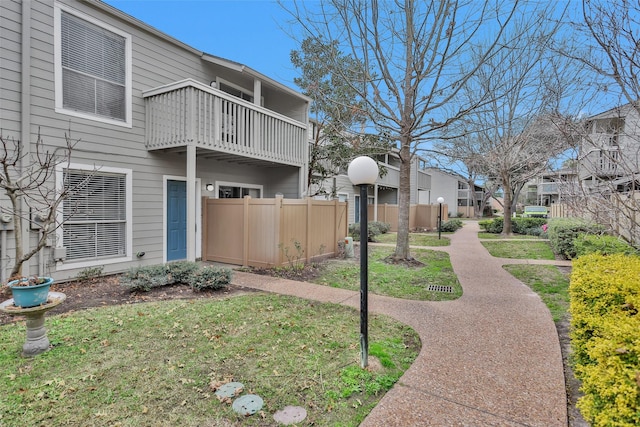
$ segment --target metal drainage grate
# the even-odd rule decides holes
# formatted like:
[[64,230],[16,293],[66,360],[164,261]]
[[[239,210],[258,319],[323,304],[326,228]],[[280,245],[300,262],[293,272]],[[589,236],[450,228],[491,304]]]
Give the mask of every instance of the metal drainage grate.
[[453,292],[453,288],[450,286],[433,285],[429,285],[428,288],[429,291],[442,292],[451,293]]

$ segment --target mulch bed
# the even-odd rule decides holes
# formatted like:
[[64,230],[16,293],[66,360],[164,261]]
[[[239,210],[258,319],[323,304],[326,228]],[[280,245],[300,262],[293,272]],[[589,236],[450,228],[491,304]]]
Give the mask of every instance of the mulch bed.
[[[220,290],[207,290],[195,292],[187,285],[172,285],[152,289],[148,292],[132,292],[121,286],[117,275],[82,281],[73,281],[53,284],[50,290],[54,292],[63,292],[67,298],[63,303],[51,310],[48,314],[57,314],[76,311],[94,307],[140,303],[154,301],[181,299],[200,299],[204,298],[219,299],[231,296],[255,292],[254,290],[232,285]],[[23,318],[0,312],[0,325],[22,320]],[[11,298],[11,291],[4,286],[0,295],[0,302]]]

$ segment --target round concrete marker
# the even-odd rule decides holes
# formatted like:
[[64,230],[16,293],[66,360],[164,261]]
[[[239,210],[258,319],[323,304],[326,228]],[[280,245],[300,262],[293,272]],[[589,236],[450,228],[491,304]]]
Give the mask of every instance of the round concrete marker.
[[226,398],[230,398],[235,397],[237,389],[240,389],[240,393],[244,389],[244,385],[239,382],[232,382],[225,384],[216,390],[215,395],[221,397]]
[[233,410],[239,414],[244,416],[248,416],[252,415],[256,413],[262,408],[263,404],[263,399],[256,395],[250,395],[245,395],[235,400],[232,405]]
[[273,417],[275,421],[281,424],[285,425],[289,425],[298,423],[302,421],[306,418],[307,414],[306,410],[302,407],[296,406],[287,406],[281,410],[276,412]]

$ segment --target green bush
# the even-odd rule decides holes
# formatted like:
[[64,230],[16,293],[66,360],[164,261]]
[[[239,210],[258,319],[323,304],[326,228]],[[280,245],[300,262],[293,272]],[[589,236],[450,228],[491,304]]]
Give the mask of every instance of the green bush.
[[[377,221],[368,222],[367,228],[368,238],[368,242],[376,242],[375,237],[378,235],[387,233],[390,230],[391,224]],[[355,240],[360,240],[360,223],[354,223],[349,226],[349,233],[353,238]]]
[[231,279],[231,270],[223,268],[214,268],[208,267],[200,268],[198,264],[194,262],[182,261],[159,265],[146,266],[133,268],[121,275],[120,284],[131,292],[149,292],[152,288],[176,284],[189,284],[194,290],[211,289],[218,289],[228,284]]
[[602,255],[609,255],[619,253],[629,255],[638,254],[637,250],[626,242],[616,237],[608,235],[599,235],[581,234],[574,240],[574,244],[576,251],[576,256],[579,257],[590,254],[595,253]]
[[[521,217],[519,218],[514,218],[512,222],[512,230],[514,233],[526,235],[539,235],[542,231],[542,226],[548,222],[548,220],[544,218],[527,218]],[[540,232],[531,230],[540,229]]]
[[637,312],[640,305],[640,257],[621,254],[606,255],[592,254],[583,256],[574,261],[570,284],[570,307],[572,330],[571,339],[576,376],[581,380],[584,396],[578,401],[578,406],[586,420],[594,426],[640,426],[640,317]]
[[167,285],[167,272],[164,265],[153,265],[151,266],[135,267],[122,274],[120,278],[120,284],[131,292],[148,292],[151,288],[163,286]]
[[200,269],[197,263],[188,261],[177,261],[166,264],[166,272],[168,276],[167,280],[167,284],[184,283],[189,283],[193,274]]
[[209,267],[205,267],[193,274],[191,286],[195,291],[201,291],[206,289],[215,290],[226,287],[231,281],[231,271],[229,268]]
[[502,217],[500,217],[490,220],[484,220],[479,222],[479,224],[486,232],[491,233],[498,234],[502,232],[504,220]]
[[[512,232],[518,234],[539,236],[543,233],[542,226],[547,223],[548,220],[544,218],[529,218],[517,217],[512,219]],[[502,233],[504,224],[504,218],[501,217],[490,220],[484,220],[479,222],[480,227],[484,229],[487,232],[497,234]]]
[[568,259],[573,259],[577,256],[574,240],[581,234],[585,234],[600,235],[605,233],[605,229],[603,226],[585,221],[581,219],[563,218],[557,218],[548,221],[549,226],[547,232],[552,250],[558,255],[563,256]]
[[440,231],[445,232],[454,232],[461,228],[463,226],[463,222],[459,219],[455,218],[440,224]]

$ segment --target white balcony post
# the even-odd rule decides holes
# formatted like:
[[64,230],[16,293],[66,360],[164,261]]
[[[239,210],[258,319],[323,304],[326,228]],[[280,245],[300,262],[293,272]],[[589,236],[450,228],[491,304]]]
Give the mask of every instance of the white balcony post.
[[196,147],[194,141],[190,141],[187,146],[186,176],[187,180],[186,184],[187,188],[187,208],[186,212],[187,216],[187,237],[186,241],[187,247],[187,261],[196,261],[196,174]]

